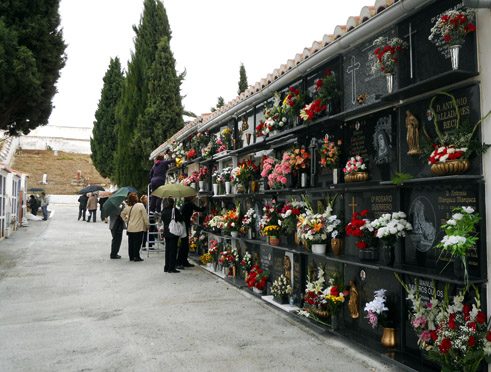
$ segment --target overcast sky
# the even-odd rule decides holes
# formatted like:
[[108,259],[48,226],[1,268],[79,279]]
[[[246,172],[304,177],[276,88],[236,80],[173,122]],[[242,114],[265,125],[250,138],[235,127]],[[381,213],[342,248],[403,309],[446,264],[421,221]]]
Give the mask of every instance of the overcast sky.
[[[250,0],[243,2],[228,0],[165,0],[164,2],[172,31],[171,48],[177,63],[177,71],[188,71],[180,92],[187,97],[183,101],[185,109],[198,115],[209,111],[216,103],[217,97],[221,96],[228,102],[237,96],[240,63],[244,63],[250,86],[308,47],[316,40],[322,40],[323,35],[333,33],[335,26],[346,23],[349,16],[359,16],[361,8],[366,5],[374,5],[375,0],[306,0]],[[139,23],[143,8],[143,0],[62,0],[60,6],[64,38],[67,45],[67,62],[58,82],[58,92],[54,99],[55,107],[49,121],[49,125],[92,127],[103,84],[102,80],[112,57],[119,57],[125,70],[131,53],[134,49],[132,25]]]

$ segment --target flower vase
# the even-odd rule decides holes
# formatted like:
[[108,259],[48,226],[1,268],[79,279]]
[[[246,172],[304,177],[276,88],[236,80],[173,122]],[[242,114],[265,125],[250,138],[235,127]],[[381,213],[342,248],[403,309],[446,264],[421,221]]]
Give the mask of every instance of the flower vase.
[[236,187],[236,193],[244,193],[246,192],[246,188],[241,184],[238,184]]
[[465,266],[463,260],[464,259],[460,256],[454,256],[454,262],[453,269],[455,277],[459,280],[463,280],[465,276]]
[[376,248],[370,247],[369,248],[361,249],[359,249],[359,256],[360,260],[365,261],[372,261],[377,260],[377,252]]
[[387,87],[387,91],[389,94],[392,93],[393,89],[393,83],[394,75],[389,73],[387,74],[385,74]]
[[335,313],[337,314],[332,313],[334,314],[331,314],[331,319],[330,326],[332,331],[335,331],[339,329],[339,314]]
[[254,231],[250,228],[248,229],[247,230],[247,239],[251,240],[254,239],[253,232]]
[[199,188],[199,192],[203,192],[205,191],[204,188],[204,183],[205,185],[204,181],[199,180],[201,181],[198,182]]
[[261,289],[261,290],[255,287],[253,287],[253,292],[257,294],[263,294],[263,289]]
[[279,134],[281,132],[279,130],[275,129],[272,131],[272,136],[275,136]]
[[231,182],[227,181],[226,183],[225,181],[225,192],[226,194],[230,194],[231,192]]
[[213,184],[213,193],[214,195],[218,195],[219,193],[219,185],[217,184]]
[[268,178],[266,177],[263,178],[263,182],[264,190],[266,191],[270,189],[268,182]]
[[231,236],[234,238],[238,238],[239,234],[239,232],[237,231],[231,231]]
[[196,189],[196,183],[194,182],[190,184],[190,187],[194,189]]
[[295,246],[296,244],[296,238],[294,233],[290,233],[286,235],[287,238],[287,242],[289,246]]
[[280,239],[279,238],[275,236],[271,236],[269,239],[270,244],[274,246],[279,246],[280,242]]
[[246,141],[247,145],[250,145],[251,137],[252,134],[251,133],[247,133],[246,136]]
[[395,258],[394,250],[394,246],[393,245],[389,246],[384,245],[382,248],[382,261],[385,266],[393,266]]
[[343,240],[339,238],[332,238],[331,241],[331,246],[333,253],[337,256],[339,256],[341,252],[341,250],[343,246]]
[[280,304],[287,304],[289,303],[289,299],[288,295],[284,295],[282,296],[274,296],[273,299],[276,302]]
[[321,255],[325,255],[326,251],[326,248],[327,244],[312,244],[311,250],[312,248],[312,253]]
[[300,184],[301,188],[306,188],[308,185],[308,174],[306,173],[301,173],[300,178]]
[[368,172],[354,172],[350,174],[345,174],[345,175],[344,179],[346,183],[357,182],[364,182],[368,180]]
[[466,172],[470,167],[470,163],[468,159],[464,159],[462,160],[448,160],[443,163],[439,162],[431,165],[431,172],[438,176],[453,175],[462,174]]
[[383,334],[381,340],[382,345],[386,347],[387,348],[394,348],[396,345],[396,343],[395,328],[388,328],[384,327],[383,330]]
[[459,54],[461,46],[462,45],[451,45],[449,49],[450,53],[451,62],[452,68],[452,70],[457,70],[459,67]]
[[218,266],[219,266],[217,261],[216,261],[214,262],[213,263],[213,268],[216,273],[218,270]]
[[221,195],[225,194],[225,185],[222,181],[222,183],[219,183],[219,193],[217,194]]

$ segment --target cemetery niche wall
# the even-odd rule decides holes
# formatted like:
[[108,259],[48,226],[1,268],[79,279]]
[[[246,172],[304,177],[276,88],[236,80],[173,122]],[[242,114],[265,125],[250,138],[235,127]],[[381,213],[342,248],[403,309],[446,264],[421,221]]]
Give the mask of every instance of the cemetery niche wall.
[[[462,48],[459,69],[452,69],[447,53],[430,42],[428,38],[436,19],[449,9],[462,9],[461,2],[453,1],[434,2],[361,42],[354,48],[335,56],[297,80],[279,89],[277,95],[237,113],[235,117],[202,131],[198,130],[182,142],[185,149],[194,148],[197,155],[169,171],[169,178],[185,180],[191,178],[193,171],[206,167],[210,173],[204,178],[207,185],[200,189],[199,197],[208,199],[208,217],[200,219],[199,255],[207,254],[211,240],[221,241],[221,248],[236,249],[240,258],[250,255],[250,266],[236,261],[237,275],[225,279],[247,290],[252,269],[256,265],[268,279],[259,296],[271,295],[274,282],[284,275],[291,285],[290,302],[300,309],[315,309],[315,301],[305,291],[324,272],[323,290],[329,288],[329,278],[339,274],[347,293],[334,327],[333,312],[324,319],[319,315],[300,319],[334,331],[351,338],[410,370],[431,371],[439,369],[418,346],[418,339],[408,318],[411,305],[396,275],[411,288],[418,287],[423,303],[430,302],[434,295],[443,300],[445,288],[453,296],[470,282],[481,292],[481,304],[486,304],[483,287],[487,282],[485,227],[482,221],[478,224],[479,240],[475,247],[466,252],[468,279],[458,277],[454,271],[454,258],[435,247],[445,234],[441,227],[452,215],[454,207],[471,207],[484,218],[485,197],[481,155],[470,155],[468,169],[456,174],[435,174],[428,163],[428,138],[454,134],[458,120],[475,124],[483,115],[480,109],[480,84],[471,78],[477,74],[476,39],[471,33]],[[314,253],[312,241],[305,243],[299,236],[298,225],[291,231],[263,217],[269,214],[278,217],[287,205],[304,212],[309,206],[316,214],[332,208],[331,214],[342,220],[337,229],[341,243],[328,239],[325,253]],[[393,212],[403,212],[413,228],[390,244],[375,238],[369,244],[345,229],[353,219],[365,218],[373,221]],[[387,40],[397,37],[408,43],[399,56],[392,92],[388,92],[386,75],[380,72],[372,74],[374,46],[373,42],[381,37]],[[373,327],[364,309],[380,289],[385,290],[385,302],[390,314],[386,327]],[[231,220],[213,222],[215,215],[229,215],[233,210],[243,218],[246,214],[255,216],[250,225],[238,220],[239,228],[230,227]],[[300,158],[287,172],[281,165],[285,155]],[[393,343],[384,346],[381,341],[386,332],[383,328],[393,329]],[[350,161],[364,177],[353,179],[352,174],[344,171]],[[274,225],[283,231],[273,236],[265,227]],[[261,176],[270,161],[274,170]],[[319,92],[330,83],[330,94]],[[258,167],[258,171],[251,170],[249,162]],[[480,140],[479,129],[475,137]]]

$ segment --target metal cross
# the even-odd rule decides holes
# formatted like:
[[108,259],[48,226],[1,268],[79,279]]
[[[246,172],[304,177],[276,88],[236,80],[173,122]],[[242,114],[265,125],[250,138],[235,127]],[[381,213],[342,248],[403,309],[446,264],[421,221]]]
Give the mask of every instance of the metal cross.
[[351,56],[351,62],[352,64],[346,69],[347,73],[351,74],[352,72],[352,103],[356,105],[356,97],[357,99],[356,90],[356,75],[355,71],[359,69],[361,65],[359,62],[355,62],[355,56]]
[[409,23],[409,30],[408,34],[404,36],[405,38],[408,37],[409,39],[409,44],[410,62],[410,77],[412,80],[413,76],[413,50],[412,35],[416,33],[418,31],[412,31],[412,25],[413,24]]
[[352,204],[348,204],[348,206],[353,208],[353,215],[355,212],[355,207],[359,206],[359,205],[355,203],[355,199],[356,198],[352,197]]

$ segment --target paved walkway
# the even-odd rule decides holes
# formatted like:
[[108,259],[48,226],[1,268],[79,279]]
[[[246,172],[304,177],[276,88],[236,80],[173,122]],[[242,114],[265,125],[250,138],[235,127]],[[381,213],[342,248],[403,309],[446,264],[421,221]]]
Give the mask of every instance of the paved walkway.
[[143,262],[128,262],[126,235],[121,250],[123,260],[109,260],[110,234],[107,224],[77,221],[78,207],[54,205],[55,216],[47,222],[33,221],[10,238],[0,242],[0,371],[50,371],[106,371],[110,372],[141,371],[365,371],[399,371],[394,367],[385,365],[382,361],[349,346],[334,336],[323,336],[244,291],[239,290],[213,275],[197,267],[175,274],[163,273],[163,254],[153,254]]

